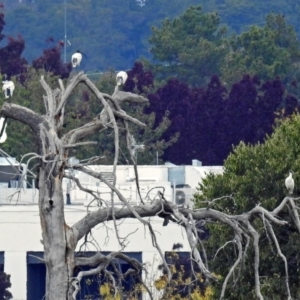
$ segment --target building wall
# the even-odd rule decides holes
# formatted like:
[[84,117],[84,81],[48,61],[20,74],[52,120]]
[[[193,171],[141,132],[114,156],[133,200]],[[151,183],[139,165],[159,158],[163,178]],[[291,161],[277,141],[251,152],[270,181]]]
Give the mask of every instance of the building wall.
[[[15,300],[27,300],[27,252],[43,252],[42,238],[38,208],[38,189],[23,189],[19,191],[15,189],[3,188],[3,185],[0,189],[0,252],[4,251],[4,271],[11,276],[11,291]],[[128,219],[118,222],[119,236],[130,236],[130,242],[126,248],[126,252],[142,252],[142,259],[148,268],[148,275],[144,274],[145,280],[150,286],[159,275],[157,267],[161,264],[161,260],[149,237],[148,229],[141,225],[137,220]],[[169,166],[138,166],[142,196],[145,197],[149,190],[153,189],[150,195],[152,200],[158,192],[156,187],[165,188],[165,195],[168,200],[173,201],[173,192],[169,178]],[[150,220],[157,235],[157,240],[163,252],[170,251],[174,243],[179,243],[183,245],[182,251],[190,251],[185,233],[179,225],[170,222],[168,226],[163,227],[161,218],[155,217]],[[85,216],[88,211],[99,209],[95,202],[91,202],[92,198],[83,193],[73,184],[70,191],[72,205],[65,205],[65,215],[66,223],[71,226]],[[90,243],[89,251],[102,251],[107,252],[120,250],[120,246],[116,238],[114,224],[112,222],[105,224],[100,224],[92,231],[95,239],[94,247]],[[134,177],[133,166],[118,166],[116,187],[121,190],[125,197],[134,204],[139,204]],[[222,167],[213,168],[193,166],[185,166],[184,170],[185,182],[195,189],[200,181],[211,170],[216,173],[222,172]],[[110,192],[100,181],[81,173],[75,174],[84,186],[100,191],[103,198],[110,199]],[[103,172],[112,172],[112,166],[90,166],[94,171]],[[65,179],[64,184],[65,192],[69,183]]]
[[[2,205],[0,208],[0,251],[4,251],[4,271],[11,276],[11,291],[15,300],[27,300],[27,295],[26,287],[27,269],[26,260],[27,252],[43,252],[42,240],[38,209],[38,205]],[[157,267],[161,262],[159,256],[150,239],[148,229],[141,226],[137,220],[129,219],[122,222],[118,222],[119,234],[122,236],[126,236],[131,233],[130,242],[126,248],[126,252],[142,252],[143,262],[148,265],[149,275],[147,279],[149,282],[158,277]],[[169,226],[163,227],[161,218],[156,217],[151,220],[154,229],[157,233],[157,239],[160,246],[164,252],[172,249],[173,244],[179,242],[183,244],[183,251],[189,251],[189,249],[186,237],[179,225],[169,223]],[[116,237],[113,224],[98,225],[94,230],[93,235],[99,248],[89,246],[89,251],[103,251],[107,252],[121,250]],[[66,206],[66,223],[71,226],[86,215],[86,208],[83,206],[71,205],[73,206]]]

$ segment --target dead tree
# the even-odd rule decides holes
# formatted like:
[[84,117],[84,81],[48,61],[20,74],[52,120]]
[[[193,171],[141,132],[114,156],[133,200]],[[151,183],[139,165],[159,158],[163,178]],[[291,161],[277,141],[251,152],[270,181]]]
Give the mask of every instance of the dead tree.
[[[45,115],[41,115],[27,108],[11,103],[4,103],[0,111],[0,117],[10,118],[23,123],[32,129],[38,141],[38,153],[31,153],[26,156],[28,165],[32,160],[39,160],[39,208],[44,250],[44,259],[46,266],[46,300],[74,300],[80,288],[80,280],[85,276],[105,271],[112,259],[119,258],[131,264],[131,270],[140,276],[144,266],[134,259],[127,256],[121,251],[113,252],[106,256],[100,253],[91,257],[81,258],[75,256],[75,250],[78,243],[96,226],[101,223],[110,221],[116,224],[116,220],[128,218],[134,218],[149,229],[153,245],[160,255],[170,282],[171,274],[148,217],[155,216],[165,217],[169,215],[184,229],[191,249],[191,260],[195,262],[203,275],[206,283],[217,279],[211,273],[203,245],[198,235],[195,222],[210,220],[224,224],[232,229],[233,234],[231,242],[237,245],[238,255],[223,283],[221,299],[225,297],[226,287],[235,270],[245,259],[249,245],[253,243],[255,251],[254,271],[255,277],[255,291],[258,299],[263,299],[260,287],[259,264],[259,234],[253,223],[256,218],[262,219],[265,225],[265,229],[275,244],[279,257],[285,262],[287,299],[291,299],[288,277],[288,265],[272,227],[274,225],[279,226],[287,224],[276,216],[287,206],[291,207],[294,214],[294,220],[300,234],[300,225],[299,216],[293,198],[287,196],[273,211],[269,211],[259,206],[244,214],[232,216],[214,209],[214,204],[217,199],[209,202],[206,208],[193,210],[182,207],[178,207],[165,199],[163,193],[158,193],[157,197],[150,203],[145,203],[141,197],[141,204],[137,206],[132,206],[115,186],[115,182],[110,183],[98,173],[93,171],[87,167],[87,163],[70,166],[68,162],[68,155],[71,148],[94,143],[89,137],[107,127],[113,128],[115,145],[114,173],[117,167],[120,130],[125,134],[129,151],[135,164],[131,146],[131,137],[128,124],[133,123],[141,126],[145,125],[122,110],[120,105],[123,101],[140,102],[148,101],[144,97],[116,90],[112,96],[100,92],[84,73],[79,73],[73,77],[66,87],[60,79],[58,88],[52,90],[42,77],[40,81],[47,95],[43,97],[46,111]],[[110,203],[88,214],[71,227],[65,222],[64,209],[63,187],[62,183],[64,177],[74,181],[78,187],[100,201],[99,196],[95,191],[82,187],[79,180],[66,171],[71,168],[81,171],[102,181],[111,189],[112,195]],[[82,126],[62,134],[62,127],[64,123],[64,114],[68,99],[75,87],[80,83],[85,84],[98,99],[101,110],[96,118]],[[75,266],[91,266],[90,271],[82,271],[74,278],[74,270]],[[114,201],[115,194],[123,204],[123,207],[115,206]],[[122,249],[127,246],[115,230]],[[112,276],[110,272],[106,272],[107,276]],[[226,246],[220,244],[220,249]]]

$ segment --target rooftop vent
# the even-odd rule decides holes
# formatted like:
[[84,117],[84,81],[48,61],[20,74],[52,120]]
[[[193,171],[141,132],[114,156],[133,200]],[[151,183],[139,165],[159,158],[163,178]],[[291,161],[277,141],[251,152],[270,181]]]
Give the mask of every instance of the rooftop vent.
[[192,166],[202,166],[202,162],[196,159],[193,159],[192,162]]

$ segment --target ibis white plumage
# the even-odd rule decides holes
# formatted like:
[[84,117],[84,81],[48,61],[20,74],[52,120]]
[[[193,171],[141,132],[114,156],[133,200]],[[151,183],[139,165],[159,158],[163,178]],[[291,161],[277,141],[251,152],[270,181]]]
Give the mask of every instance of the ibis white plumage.
[[124,85],[128,77],[128,75],[125,71],[121,71],[117,73],[116,77],[116,81],[118,86],[123,85]]
[[3,81],[3,84],[2,89],[4,93],[6,99],[7,98],[12,97],[13,95],[13,93],[15,89],[15,85],[13,81],[10,81],[7,80]]
[[292,176],[292,172],[290,170],[289,175],[285,180],[285,185],[289,193],[289,194],[293,194],[294,186],[294,180]]
[[0,137],[0,143],[4,143],[5,142],[7,138],[6,129],[7,123],[5,122],[5,118],[1,117],[0,120],[0,135],[1,133],[4,125],[4,130],[1,136]]
[[77,52],[72,55],[71,60],[73,68],[76,68],[78,65],[79,67],[82,59],[82,55],[80,51],[78,50]]

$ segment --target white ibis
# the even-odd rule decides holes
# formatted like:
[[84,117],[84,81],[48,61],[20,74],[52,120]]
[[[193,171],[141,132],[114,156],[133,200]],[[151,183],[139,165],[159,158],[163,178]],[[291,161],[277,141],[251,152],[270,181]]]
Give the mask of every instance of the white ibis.
[[117,73],[116,77],[116,81],[118,86],[123,85],[124,85],[128,77],[128,75],[125,71],[121,71]]
[[[4,126],[4,130],[3,133],[0,137],[0,143],[4,143],[5,142],[7,138],[6,130],[7,122],[6,124],[5,122],[5,118],[1,117],[0,120],[0,135],[3,128],[3,124]],[[4,124],[5,123],[5,126]]]
[[82,59],[82,55],[80,51],[78,50],[72,55],[71,59],[73,68],[77,68],[75,67],[80,66],[80,63]]
[[7,98],[11,97],[13,96],[14,88],[15,90],[15,85],[13,81],[10,81],[7,80],[3,81],[3,84],[2,89],[4,93],[6,99]]
[[289,175],[285,180],[285,185],[289,193],[289,194],[293,194],[294,186],[294,179],[292,177],[292,173],[290,170]]

